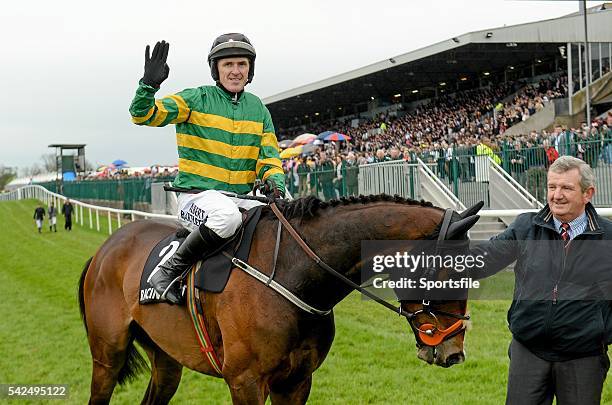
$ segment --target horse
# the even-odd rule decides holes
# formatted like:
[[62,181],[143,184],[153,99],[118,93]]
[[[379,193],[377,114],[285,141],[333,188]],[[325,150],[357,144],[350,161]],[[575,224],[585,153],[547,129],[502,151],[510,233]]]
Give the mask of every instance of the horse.
[[[335,332],[333,307],[351,292],[360,279],[361,240],[422,240],[439,238],[445,211],[426,202],[380,195],[345,198],[324,202],[312,196],[278,204],[286,219],[319,257],[351,282],[345,284],[311,260],[297,242],[284,231],[280,240],[274,280],[315,308],[331,311],[325,315],[311,314],[299,308],[278,293],[239,269],[233,269],[224,291],[220,293],[199,292],[210,340],[222,367],[220,376],[202,354],[186,307],[163,303],[151,305],[139,305],[139,281],[148,254],[159,241],[177,231],[180,225],[176,221],[142,220],[126,224],[107,239],[83,269],[78,286],[79,305],[93,361],[89,404],[109,403],[116,384],[123,384],[148,368],[146,360],[135,348],[135,341],[143,348],[149,360],[151,375],[142,404],[168,403],[178,388],[183,367],[224,379],[228,387],[234,404],[264,404],[269,396],[273,404],[305,404],[310,392],[313,372],[321,366],[332,345]],[[418,356],[429,363],[446,367],[464,361],[463,343],[466,319],[466,300],[431,303],[442,328],[459,322],[462,327],[434,346],[423,344],[418,335],[422,325],[413,317],[406,318],[417,336]],[[264,207],[253,238],[248,263],[267,275],[271,274],[278,222],[270,207]],[[467,231],[478,219],[478,206],[460,214],[454,212],[443,239],[466,239]],[[399,310],[405,314],[422,314],[425,302],[401,301]]]

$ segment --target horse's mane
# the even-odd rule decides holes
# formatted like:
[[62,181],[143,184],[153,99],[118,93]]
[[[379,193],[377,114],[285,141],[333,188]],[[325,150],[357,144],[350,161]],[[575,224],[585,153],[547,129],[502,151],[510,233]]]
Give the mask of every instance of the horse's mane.
[[[361,196],[356,197],[343,197],[327,201],[323,201],[316,197],[312,196],[305,197],[290,201],[284,201],[276,203],[280,210],[288,220],[295,219],[301,220],[315,217],[320,211],[329,208],[346,205],[362,204],[364,205],[379,202],[392,202],[402,204],[426,207],[434,207],[432,203],[423,200],[419,201],[406,198],[396,195],[392,196],[385,194]],[[262,214],[267,213],[272,218],[276,218],[269,207],[264,207]]]
[[[297,219],[299,221],[317,216],[320,211],[332,207],[361,204],[365,205],[378,202],[390,202],[414,206],[429,207],[440,209],[430,202],[423,200],[419,201],[402,197],[398,195],[391,196],[386,194],[380,194],[376,195],[364,195],[344,197],[327,201],[323,201],[316,197],[310,196],[299,198],[291,201],[283,200],[277,201],[277,205],[287,220]],[[263,206],[262,219],[276,220],[276,217],[269,206]],[[191,232],[182,226],[176,231],[176,236],[180,238],[188,235]],[[440,223],[430,236],[429,234],[427,239],[436,239],[440,229]]]

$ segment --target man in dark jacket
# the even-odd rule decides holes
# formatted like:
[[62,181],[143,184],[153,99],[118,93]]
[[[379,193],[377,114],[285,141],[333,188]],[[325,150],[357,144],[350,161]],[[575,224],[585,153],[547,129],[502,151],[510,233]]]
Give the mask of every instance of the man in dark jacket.
[[41,233],[42,231],[43,220],[45,215],[45,211],[43,207],[39,206],[35,209],[33,219],[35,220],[37,228],[38,228],[38,232]]
[[68,198],[66,201],[63,205],[62,208],[62,213],[65,217],[65,228],[66,230],[71,231],[72,227],[72,220],[73,206]]
[[599,404],[604,381],[609,367],[607,345],[612,342],[612,313],[610,303],[612,249],[607,248],[612,238],[612,222],[599,216],[590,202],[595,191],[595,178],[592,170],[583,160],[563,155],[551,165],[548,174],[547,195],[548,205],[539,212],[522,214],[503,232],[485,244],[472,249],[472,254],[483,255],[486,259],[484,270],[471,274],[477,278],[494,274],[515,261],[515,282],[513,302],[508,312],[508,324],[513,337],[509,350],[510,364],[506,404],[551,404],[555,396],[558,404]]

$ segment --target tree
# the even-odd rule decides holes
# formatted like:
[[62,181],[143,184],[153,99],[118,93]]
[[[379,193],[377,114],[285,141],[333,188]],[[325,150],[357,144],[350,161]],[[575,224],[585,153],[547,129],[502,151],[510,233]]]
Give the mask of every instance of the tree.
[[0,190],[3,190],[7,183],[8,184],[15,176],[16,178],[16,172],[14,168],[7,167],[0,165]]
[[56,172],[57,168],[56,165],[57,163],[55,154],[49,153],[50,154],[45,154],[41,155],[41,163],[43,171],[43,172],[52,173]]

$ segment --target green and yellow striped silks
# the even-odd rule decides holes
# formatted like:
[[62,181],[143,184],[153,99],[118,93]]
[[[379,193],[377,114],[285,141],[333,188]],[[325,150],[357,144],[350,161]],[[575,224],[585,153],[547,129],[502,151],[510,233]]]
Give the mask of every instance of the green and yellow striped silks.
[[220,190],[241,193],[248,193],[252,188],[256,178],[264,179],[271,178],[284,191],[284,176],[279,155],[279,149],[270,114],[259,98],[247,92],[242,93],[237,102],[233,102],[230,95],[217,86],[204,86],[193,89],[187,89],[175,94],[155,100],[154,96],[157,89],[142,83],[138,87],[130,108],[133,122],[138,125],[161,127],[171,124],[176,124],[176,137],[179,159],[179,174],[174,183],[176,187]]

